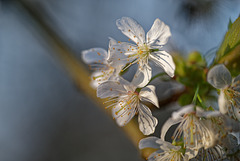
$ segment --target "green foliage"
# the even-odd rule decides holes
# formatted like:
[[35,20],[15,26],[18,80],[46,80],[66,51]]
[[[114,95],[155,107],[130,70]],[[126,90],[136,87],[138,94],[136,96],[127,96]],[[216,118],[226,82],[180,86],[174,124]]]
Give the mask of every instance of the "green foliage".
[[235,76],[239,74],[240,64],[239,65],[240,59],[240,18],[239,16],[233,24],[230,19],[228,26],[228,28],[229,28],[219,49],[216,56],[215,63],[216,64],[222,63],[225,64],[230,71],[233,76]]
[[236,19],[236,20],[232,25],[230,20],[228,27],[229,27],[229,28],[219,49],[217,52],[217,60],[218,60],[229,53],[232,50],[238,45],[240,44],[240,17]]
[[[179,55],[178,55],[174,57],[176,64],[176,69],[175,73],[176,77],[176,80],[184,85],[186,89],[184,93],[180,96],[178,100],[180,105],[184,105],[191,104],[198,84],[199,86],[199,90],[198,94],[204,101],[206,97],[207,98],[209,93],[212,88],[212,86],[206,81],[207,71],[208,71],[206,61],[204,60],[199,52],[193,52],[191,53],[190,53],[187,59],[185,59]],[[198,103],[197,101],[197,105],[201,106],[202,105]]]

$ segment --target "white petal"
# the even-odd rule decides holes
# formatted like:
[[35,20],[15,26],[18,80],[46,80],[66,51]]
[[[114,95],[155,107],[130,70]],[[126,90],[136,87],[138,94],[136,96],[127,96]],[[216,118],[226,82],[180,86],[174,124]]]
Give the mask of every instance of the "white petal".
[[122,108],[122,106],[118,104],[117,106],[116,104],[116,106],[112,108],[112,115],[116,121],[116,123],[120,126],[124,126],[134,117],[136,112],[135,109],[136,108],[132,108],[130,109],[126,107],[127,108]]
[[139,94],[140,100],[143,101],[147,101],[153,104],[157,107],[159,107],[158,99],[155,92],[155,86],[151,85],[149,85],[141,89],[140,93]]
[[104,80],[97,76],[99,76],[103,74],[101,71],[96,71],[94,72],[93,72],[91,76],[92,79],[91,84],[90,82],[92,88],[97,89],[97,87],[101,84],[107,80]]
[[234,132],[240,132],[240,122],[230,118],[231,117],[229,117],[225,115],[223,115],[224,119],[224,126],[226,130]]
[[240,86],[240,76],[239,74],[236,78],[235,76],[233,83],[234,81],[234,84],[238,84],[236,85]]
[[110,37],[109,38],[109,48],[113,47],[112,46],[117,44],[117,41],[114,39]]
[[240,132],[231,132],[232,135],[235,136],[238,142],[238,146],[240,143]]
[[147,159],[147,161],[161,161],[162,157],[162,156],[158,154],[160,154],[164,151],[162,150],[157,150],[157,151],[151,154]]
[[146,38],[147,36],[147,44],[166,45],[164,44],[166,44],[168,40],[171,35],[170,29],[169,28],[165,23],[158,19],[156,19],[153,24],[151,28],[148,32]]
[[[133,55],[136,50],[137,52],[137,47],[134,45],[129,43],[123,42],[115,42],[115,40],[110,40],[109,50],[108,51],[109,55],[107,59],[108,63],[112,65],[110,66],[116,67],[114,66],[121,64],[119,65],[124,65],[124,66],[128,63],[132,62],[135,58],[134,56],[128,56],[131,55]],[[126,54],[130,54],[128,55]]]
[[161,147],[160,146],[158,143],[155,142],[160,139],[159,138],[154,136],[151,136],[140,140],[139,145],[139,149],[149,148],[153,148],[157,149]]
[[186,148],[185,156],[187,156],[189,160],[190,159],[195,158],[197,156],[198,152],[198,150],[194,149],[192,149]]
[[107,81],[105,82],[104,82],[98,86],[97,91],[97,97],[103,98],[112,97],[116,97],[121,95],[127,93],[127,92],[123,86],[117,81]]
[[187,113],[193,112],[194,110],[193,106],[194,107],[191,103],[190,105],[187,105],[183,107],[177,111],[173,112],[172,114],[172,118],[176,120],[181,119],[183,115],[185,115]]
[[106,63],[106,60],[108,56],[108,54],[106,50],[101,48],[93,48],[86,50],[82,51],[82,58],[84,62],[88,64],[95,63]]
[[200,113],[197,112],[197,116],[199,117],[203,117],[208,118],[217,117],[221,116],[221,113],[218,111],[204,111]]
[[176,151],[182,148],[179,146],[172,145],[170,142],[165,141],[161,139],[158,139],[156,142],[160,145],[160,149],[165,150],[163,151],[172,150],[176,150]]
[[[235,103],[235,108],[240,109],[240,75],[239,75],[235,78],[234,79],[234,80],[231,86],[232,86],[232,89],[236,92],[234,93],[238,93],[238,96],[233,97],[234,100],[236,104]],[[239,115],[240,117],[240,113],[236,114]],[[239,116],[239,121],[240,119],[240,118]]]
[[106,59],[109,61],[110,60],[111,60],[114,55],[116,55],[114,52],[113,53],[111,49],[113,48],[111,47],[117,44],[116,40],[110,37],[109,38],[109,46],[108,55]]
[[220,89],[224,88],[232,83],[232,79],[231,75],[229,71],[223,64],[221,64],[214,66],[208,73],[207,77],[207,81],[214,87],[218,89]]
[[103,82],[98,82],[93,80],[90,82],[90,86],[94,89],[98,89],[96,88]]
[[222,114],[226,114],[228,112],[228,108],[227,110],[229,103],[230,102],[226,99],[224,94],[222,90],[221,90],[218,100],[219,110]]
[[119,73],[121,72],[122,66],[117,66],[114,70],[112,74],[110,75],[109,80],[116,80],[117,81],[118,80],[120,76]]
[[140,88],[141,88],[147,85],[151,79],[152,75],[152,71],[151,67],[146,64],[143,67],[142,65],[142,69],[138,69],[132,81],[132,83]]
[[165,51],[159,51],[157,52],[151,53],[150,55],[150,59],[157,65],[163,68],[166,73],[171,77],[175,76],[174,75],[175,69],[175,65],[173,61],[172,56]]
[[237,118],[239,122],[240,120],[240,108],[239,107],[235,108],[237,107],[234,107],[234,115],[236,118],[236,120]]
[[120,83],[124,88],[126,91],[135,92],[136,88],[137,88],[134,84],[129,82],[122,77],[119,76],[117,79],[119,85]]
[[152,114],[149,108],[146,106],[140,103],[139,112],[138,120],[139,126],[140,131],[145,135],[149,135],[153,133],[154,133],[155,129],[156,125],[157,127],[158,121],[153,115],[152,117]]
[[165,140],[165,136],[167,132],[171,126],[176,124],[182,121],[182,118],[172,119],[174,118],[169,118],[164,124],[162,127],[161,132],[161,137],[159,137],[163,140]]
[[140,24],[139,24],[134,20],[132,18],[126,17],[122,17],[122,18],[117,20],[116,23],[117,26],[119,30],[121,30],[123,34],[130,38],[133,41],[137,44],[139,43],[142,44],[145,42],[145,33],[143,29]]

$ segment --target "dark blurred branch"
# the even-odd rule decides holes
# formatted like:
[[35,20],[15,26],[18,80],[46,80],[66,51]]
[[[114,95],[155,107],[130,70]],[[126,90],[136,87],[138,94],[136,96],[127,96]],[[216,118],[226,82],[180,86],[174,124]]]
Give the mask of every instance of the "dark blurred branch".
[[[56,55],[59,59],[59,60],[68,72],[70,76],[79,89],[86,95],[93,100],[104,110],[103,101],[105,101],[96,97],[96,91],[90,87],[89,83],[90,81],[90,74],[77,58],[76,58],[72,52],[67,46],[60,38],[45,22],[36,9],[29,3],[23,0],[20,0],[18,1],[25,10],[39,26],[41,28],[42,32],[41,34],[46,38],[47,43],[51,45],[52,48],[56,51]],[[138,141],[144,137],[142,133],[139,131],[138,126],[134,121],[131,121],[127,126],[123,127],[123,129],[134,145],[138,147]],[[149,154],[149,149],[146,149],[146,151],[143,151],[143,157],[146,158]]]

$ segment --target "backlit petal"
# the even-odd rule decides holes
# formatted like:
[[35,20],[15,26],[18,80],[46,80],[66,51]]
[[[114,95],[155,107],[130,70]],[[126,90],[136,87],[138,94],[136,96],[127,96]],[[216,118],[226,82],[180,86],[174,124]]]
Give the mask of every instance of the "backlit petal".
[[221,90],[218,100],[219,110],[222,114],[226,114],[228,112],[228,108],[229,102],[225,97],[225,96],[222,90]]
[[112,97],[116,97],[122,94],[127,93],[127,92],[123,86],[119,83],[116,81],[108,81],[104,82],[98,86],[97,91],[97,97],[103,98]]
[[150,55],[150,60],[151,60],[158,66],[162,67],[167,74],[171,77],[175,76],[174,75],[175,69],[175,65],[173,61],[172,56],[165,51],[160,51],[152,53]]
[[117,83],[122,85],[125,90],[128,91],[134,92],[135,91],[137,87],[132,83],[129,82],[122,77],[118,77],[117,79]]
[[153,24],[151,28],[148,32],[146,37],[147,39],[147,44],[159,45],[162,46],[160,45],[164,45],[166,44],[168,40],[171,35],[170,29],[169,28],[165,23],[158,19],[156,19]]
[[240,142],[240,132],[232,132],[231,134],[236,137],[238,143],[237,143],[239,146]]
[[132,109],[125,107],[127,108],[123,108],[120,104],[117,105],[112,108],[112,115],[116,121],[116,123],[120,126],[124,126],[134,117],[136,112],[135,109],[136,108],[130,108]]
[[116,42],[115,40],[111,39],[110,40],[108,53],[108,57],[107,60],[109,64],[114,67],[120,65],[121,65],[125,66],[126,64],[131,62],[134,58],[134,56],[128,56],[127,53],[129,53],[129,55],[133,55],[136,50],[137,47],[134,45],[129,43],[123,42]]
[[147,85],[151,79],[152,75],[152,71],[151,67],[146,64],[143,67],[142,65],[142,69],[138,69],[132,81],[132,83],[140,88],[141,88]]
[[91,84],[91,87],[95,89],[101,84],[107,80],[102,79],[102,77],[97,77],[103,74],[101,71],[96,71],[94,72],[93,72],[91,76],[92,80],[90,84]]
[[156,149],[160,148],[160,145],[155,141],[159,140],[159,138],[154,136],[151,136],[140,140],[139,145],[139,149],[150,148],[155,148]]
[[163,140],[165,140],[165,136],[167,132],[171,126],[176,124],[182,121],[182,118],[172,119],[174,118],[169,118],[164,124],[162,127],[161,132],[161,137],[159,137]]
[[157,107],[159,107],[158,99],[155,92],[155,86],[151,85],[149,85],[143,88],[142,89],[139,94],[140,100],[143,101],[147,101],[153,104]]
[[153,133],[154,133],[155,129],[156,125],[157,127],[158,121],[153,115],[152,117],[152,114],[149,108],[146,106],[140,103],[140,106],[138,110],[139,110],[139,114],[138,118],[139,126],[140,131],[145,135],[149,135]]
[[207,81],[214,87],[218,89],[220,89],[224,88],[232,83],[232,79],[231,75],[229,71],[223,64],[221,64],[214,66],[208,73],[207,77]]
[[93,48],[86,50],[82,51],[82,59],[85,63],[89,64],[96,63],[105,63],[106,65],[106,60],[108,56],[108,54],[106,50],[101,48]]
[[117,26],[119,30],[121,30],[123,34],[130,38],[133,41],[137,44],[139,43],[142,44],[145,42],[145,33],[143,29],[140,24],[131,18],[127,17],[122,17],[122,18],[117,20],[116,23]]
[[172,118],[178,120],[176,119],[181,119],[182,118],[184,114],[193,112],[194,110],[193,106],[194,107],[191,103],[190,105],[187,105],[179,109],[179,110],[172,113]]

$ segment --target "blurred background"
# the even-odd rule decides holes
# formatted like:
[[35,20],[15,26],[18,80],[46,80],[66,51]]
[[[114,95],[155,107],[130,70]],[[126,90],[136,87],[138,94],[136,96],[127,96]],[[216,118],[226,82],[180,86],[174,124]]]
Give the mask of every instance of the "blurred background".
[[[58,52],[48,38],[54,37],[61,42],[62,48],[66,49],[80,59],[82,50],[94,47],[108,48],[108,36],[121,41],[128,40],[117,28],[115,24],[116,19],[126,16],[135,18],[147,32],[156,18],[160,19],[170,26],[172,36],[167,46],[169,51],[178,52],[184,55],[196,50],[204,55],[219,46],[227,29],[229,20],[234,21],[240,14],[240,0],[137,0],[125,0],[119,1],[105,0],[0,0],[0,7],[0,161],[7,161],[94,161],[138,161],[142,159],[140,153],[121,128],[117,127],[111,117],[107,116],[105,111],[101,109],[78,88],[58,57]],[[160,110],[156,110],[152,113],[162,119],[154,135],[159,135],[160,127],[177,105],[173,103],[166,108],[162,107]],[[160,84],[158,88],[168,87]],[[160,99],[167,93],[162,93]]]

